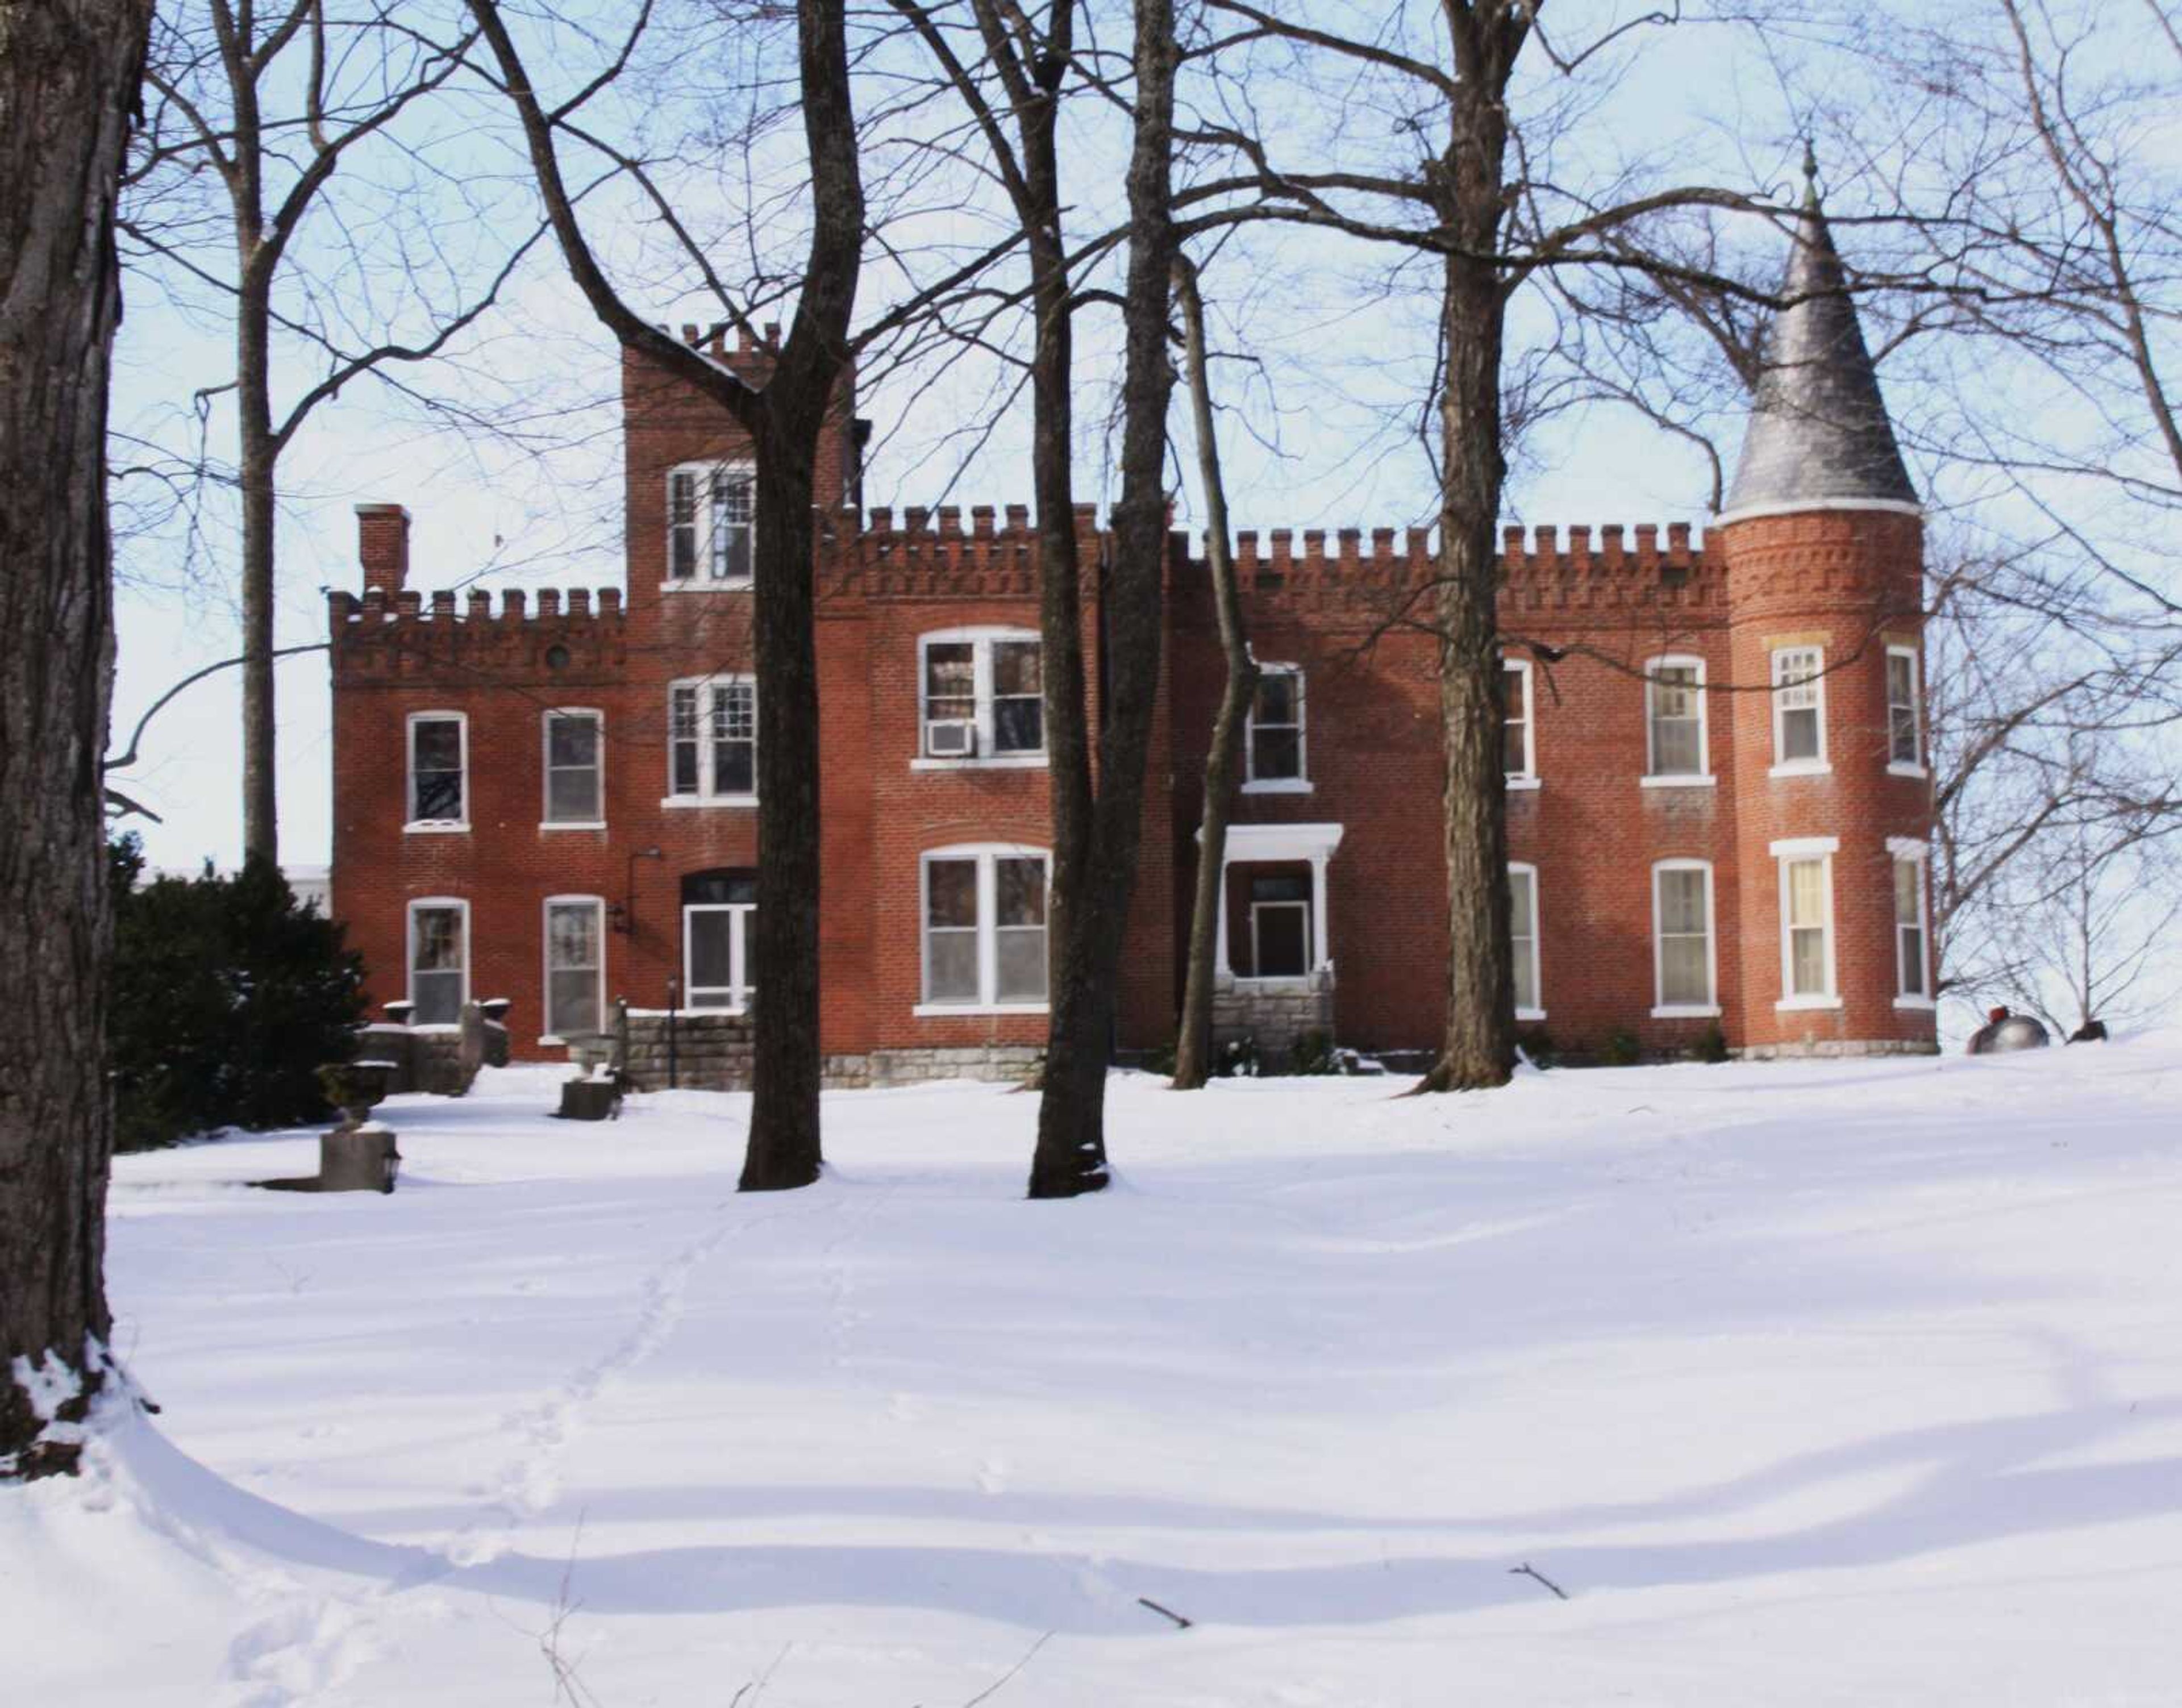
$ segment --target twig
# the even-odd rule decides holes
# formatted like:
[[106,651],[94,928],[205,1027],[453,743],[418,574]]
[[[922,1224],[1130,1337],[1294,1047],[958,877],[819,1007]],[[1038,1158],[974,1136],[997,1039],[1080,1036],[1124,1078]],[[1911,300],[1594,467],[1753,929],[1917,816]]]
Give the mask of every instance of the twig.
[[1025,1668],[1039,1650],[1055,1633],[1050,1628],[1037,1639],[1020,1659],[1011,1668],[992,1684],[966,1702],[963,1708],[977,1708],[977,1705],[985,1702]]
[[1138,1598],[1138,1604],[1170,1619],[1180,1628],[1190,1628],[1193,1623],[1192,1620],[1178,1614],[1149,1598],[1141,1596]]
[[793,1646],[791,1642],[785,1645],[762,1674],[740,1686],[730,1701],[729,1708],[740,1708],[747,1696],[753,1707]]
[[1510,1575],[1523,1575],[1533,1578],[1552,1592],[1559,1600],[1568,1600],[1570,1597],[1559,1585],[1531,1566],[1527,1562],[1510,1570]]
[[560,1643],[564,1626],[583,1604],[571,1600],[573,1577],[582,1534],[584,1518],[580,1512],[572,1539],[568,1562],[560,1580],[550,1621],[538,1639],[540,1649],[555,1677],[555,1704],[566,1700],[575,1708],[598,1708],[598,1700],[579,1678],[576,1662],[562,1655]]

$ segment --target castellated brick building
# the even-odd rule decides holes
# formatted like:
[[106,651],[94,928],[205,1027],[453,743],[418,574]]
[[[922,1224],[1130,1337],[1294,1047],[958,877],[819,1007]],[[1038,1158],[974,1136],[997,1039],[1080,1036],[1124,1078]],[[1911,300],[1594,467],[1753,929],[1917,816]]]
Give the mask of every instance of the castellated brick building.
[[[1509,529],[1504,537],[1505,755],[1520,1019],[1569,1047],[1629,1033],[1650,1050],[1688,1047],[1717,1028],[1744,1054],[1921,1051],[1935,1048],[1926,854],[1931,810],[1922,712],[1921,524],[1822,214],[1809,200],[1731,501],[1697,547],[1686,526]],[[367,959],[375,1001],[410,1003],[415,1024],[450,1023],[466,1000],[507,998],[517,1054],[548,1057],[630,1005],[640,1077],[661,1079],[668,1009],[682,1083],[734,1083],[747,1067],[749,1015],[766,982],[750,953],[757,865],[750,543],[754,516],[746,442],[718,407],[634,357],[625,362],[626,589],[424,594],[408,587],[407,514],[395,504],[359,506],[363,590],[330,595],[335,769],[333,906]],[[1043,1046],[1048,825],[1034,530],[1023,507],[861,511],[854,390],[845,389],[821,458],[817,629],[822,748],[822,1045],[834,1084],[1022,1072]],[[1268,670],[1252,716],[1227,868],[1216,1024],[1277,1055],[1311,1029],[1368,1052],[1430,1052],[1441,1026],[1448,944],[1434,641],[1389,621],[1434,567],[1424,533],[1241,533],[1235,542],[1253,649]],[[1151,1052],[1174,1036],[1207,739],[1223,673],[1205,569],[1180,534],[1170,541],[1165,672],[1116,1047]],[[1090,506],[1077,515],[1097,694],[1098,575],[1108,540]],[[763,340],[711,353],[757,383],[772,359]]]

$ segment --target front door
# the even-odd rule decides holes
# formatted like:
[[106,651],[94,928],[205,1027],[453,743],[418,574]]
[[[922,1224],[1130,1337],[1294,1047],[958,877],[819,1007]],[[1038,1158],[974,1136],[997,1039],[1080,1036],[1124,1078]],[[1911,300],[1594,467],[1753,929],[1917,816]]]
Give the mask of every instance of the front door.
[[1252,905],[1253,967],[1259,978],[1301,978],[1308,972],[1310,960],[1310,909],[1306,902],[1286,900],[1272,901],[1259,900]]

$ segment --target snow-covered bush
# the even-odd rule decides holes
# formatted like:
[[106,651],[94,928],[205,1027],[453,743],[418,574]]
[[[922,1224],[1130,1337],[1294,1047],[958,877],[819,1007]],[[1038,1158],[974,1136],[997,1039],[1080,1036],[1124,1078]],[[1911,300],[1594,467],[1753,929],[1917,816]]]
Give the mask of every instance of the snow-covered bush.
[[319,1119],[329,1113],[317,1070],[352,1055],[355,1026],[363,1015],[362,960],[345,947],[341,928],[296,900],[280,872],[269,862],[252,861],[236,876],[140,882],[143,857],[133,837],[111,845],[115,931],[108,1013],[108,1051],[116,1096],[116,1145],[125,1151],[151,1147],[221,1125],[260,1128]]

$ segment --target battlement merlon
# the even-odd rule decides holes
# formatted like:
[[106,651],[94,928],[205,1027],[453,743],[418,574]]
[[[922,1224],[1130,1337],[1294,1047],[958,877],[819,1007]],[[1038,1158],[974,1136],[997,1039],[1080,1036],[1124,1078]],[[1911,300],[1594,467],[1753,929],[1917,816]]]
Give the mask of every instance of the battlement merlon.
[[361,598],[341,590],[328,594],[328,609],[332,667],[336,681],[383,682],[450,670],[465,682],[546,676],[566,668],[587,677],[613,667],[626,655],[626,612],[620,589],[505,589],[496,610],[492,594],[405,591],[390,598],[380,589],[368,589]]

